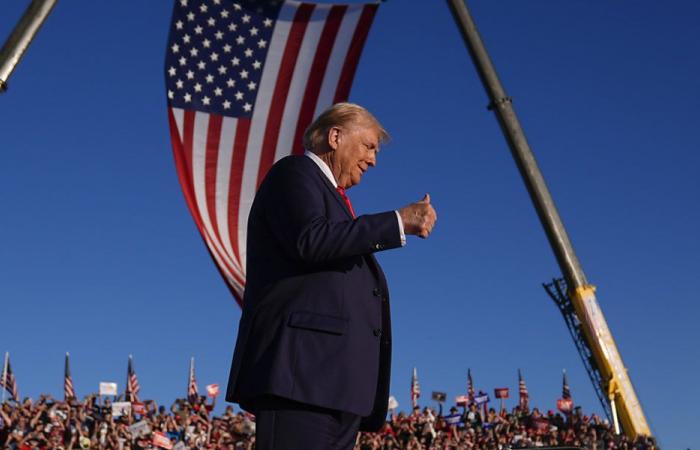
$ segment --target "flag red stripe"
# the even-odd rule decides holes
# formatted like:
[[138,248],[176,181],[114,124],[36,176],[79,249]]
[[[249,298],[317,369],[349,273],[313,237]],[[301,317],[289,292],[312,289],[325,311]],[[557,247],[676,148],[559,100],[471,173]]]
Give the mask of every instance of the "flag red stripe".
[[315,110],[324,76],[332,49],[334,44],[344,15],[347,9],[347,5],[335,5],[330,10],[320,37],[319,42],[310,71],[297,123],[293,144],[293,154],[302,154],[304,150],[302,140],[306,127],[313,121],[313,114]]
[[259,187],[265,175],[273,163],[284,109],[298,55],[310,16],[314,8],[313,4],[302,4],[296,11],[282,58],[272,98],[264,134],[256,186]]
[[335,103],[347,100],[362,50],[374,17],[379,5],[365,5],[356,29],[341,73],[333,103]]
[[205,195],[208,213],[214,236],[218,244],[223,247],[216,216],[216,179],[222,121],[222,116],[211,114],[209,118],[205,154]]
[[241,187],[243,180],[243,172],[251,121],[248,119],[239,119],[237,124],[234,142],[230,176],[229,181],[229,205],[228,218],[230,238],[236,259],[243,269],[239,251],[239,242],[238,231]]
[[[195,111],[188,110],[184,110],[182,137],[180,150],[184,156],[184,168],[186,171],[188,183],[193,188],[193,182],[191,178],[192,170],[192,154],[191,149],[193,148],[194,128],[194,123]],[[193,198],[194,200],[194,189],[192,189]],[[178,130],[176,126],[174,130]],[[194,206],[197,203],[193,203]]]

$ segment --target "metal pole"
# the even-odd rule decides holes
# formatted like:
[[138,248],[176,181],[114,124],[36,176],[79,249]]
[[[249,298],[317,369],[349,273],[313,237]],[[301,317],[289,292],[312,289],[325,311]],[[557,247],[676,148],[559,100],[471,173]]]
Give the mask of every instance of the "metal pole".
[[490,101],[489,109],[494,110],[497,118],[534,205],[545,232],[570,289],[587,285],[587,281],[552,198],[522,129],[512,105],[512,100],[506,93],[499,79],[470,14],[463,0],[448,0],[451,11],[459,27],[481,80],[488,94]]
[[36,34],[55,5],[57,0],[32,0],[32,1],[10,35],[0,51],[0,92],[4,92],[7,88],[7,82],[14,69],[21,59]]

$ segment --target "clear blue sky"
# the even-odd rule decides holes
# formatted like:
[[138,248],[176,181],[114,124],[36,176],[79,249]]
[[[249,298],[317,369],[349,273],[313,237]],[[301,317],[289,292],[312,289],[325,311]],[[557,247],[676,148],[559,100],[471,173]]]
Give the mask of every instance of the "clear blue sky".
[[[3,211],[0,223],[0,351],[9,350],[22,395],[61,394],[63,354],[70,350],[75,385],[80,396],[96,390],[99,381],[117,381],[123,387],[128,353],[132,353],[144,395],[165,402],[185,393],[188,357],[195,356],[200,385],[226,381],[240,313],[210,260],[187,209],[174,170],[166,119],[163,64],[171,1],[78,2],[61,0],[0,97],[0,195]],[[517,111],[590,281],[598,287],[598,297],[650,422],[665,448],[698,448],[700,343],[698,293],[700,242],[698,111],[700,60],[699,3],[695,1],[471,1],[472,12]],[[430,240],[410,239],[407,247],[378,255],[391,285],[395,331],[392,392],[406,408],[411,370],[416,365],[423,392],[445,390],[450,398],[464,392],[468,366],[479,389],[507,386],[515,393],[518,367],[524,374],[534,405],[553,410],[561,389],[561,369],[567,368],[575,402],[588,412],[601,410],[560,314],[540,285],[560,273],[515,166],[444,1],[391,0],[381,6],[358,69],[350,99],[371,109],[392,133],[394,142],[381,153],[378,166],[350,194],[358,213],[397,208],[430,192],[440,217]],[[6,36],[28,2],[3,2],[0,35]]]

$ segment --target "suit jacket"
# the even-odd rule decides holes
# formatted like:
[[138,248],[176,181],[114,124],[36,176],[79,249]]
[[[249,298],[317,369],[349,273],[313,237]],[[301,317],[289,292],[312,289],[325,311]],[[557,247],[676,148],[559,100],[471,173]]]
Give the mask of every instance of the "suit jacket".
[[243,307],[226,396],[227,401],[240,403],[243,408],[254,411],[255,397],[270,394],[313,405],[354,413],[363,416],[360,430],[378,430],[385,420],[389,391],[391,348],[391,327],[388,288],[384,275],[373,254],[377,251],[401,246],[398,222],[394,211],[353,218],[342,198],[314,161],[305,156],[290,156],[280,160],[271,168],[256,194],[248,220],[247,276]]

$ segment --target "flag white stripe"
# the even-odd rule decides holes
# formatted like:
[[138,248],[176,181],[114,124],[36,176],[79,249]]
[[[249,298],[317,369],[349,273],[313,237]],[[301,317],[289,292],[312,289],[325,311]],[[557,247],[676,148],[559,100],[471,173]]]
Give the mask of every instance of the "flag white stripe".
[[364,7],[363,5],[353,5],[348,7],[343,17],[326,69],[313,117],[317,117],[320,113],[332,104],[345,60],[357,26]]
[[293,148],[298,119],[313,62],[326,19],[332,5],[317,5],[312,13],[305,32],[294,69],[286,102],[283,113],[280,130],[276,146],[274,162],[290,154]]
[[235,138],[238,119],[229,117],[224,117],[222,121],[220,142],[219,143],[217,166],[215,206],[216,210],[216,219],[222,243],[229,257],[234,263],[237,269],[242,273],[242,268],[236,258],[232,247],[229,230],[229,189],[233,148]]
[[242,267],[245,267],[246,257],[246,246],[247,220],[255,193],[263,139],[265,132],[270,105],[280,66],[294,16],[300,3],[289,3],[285,2],[282,7],[271,38],[262,76],[259,87],[252,119],[242,177],[239,208],[238,229],[239,253]]
[[180,143],[182,143],[184,130],[183,129],[184,114],[184,110],[179,108],[171,108],[176,125],[178,136]]
[[200,112],[196,112],[194,118],[191,162],[192,160],[192,181],[197,207],[202,223],[205,228],[205,232],[209,237],[213,236],[209,219],[205,188],[206,144],[209,118],[209,114]]

